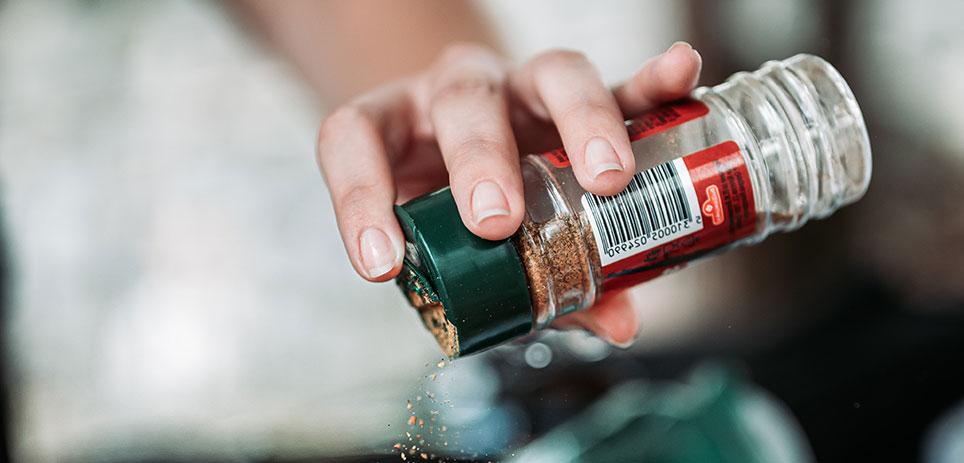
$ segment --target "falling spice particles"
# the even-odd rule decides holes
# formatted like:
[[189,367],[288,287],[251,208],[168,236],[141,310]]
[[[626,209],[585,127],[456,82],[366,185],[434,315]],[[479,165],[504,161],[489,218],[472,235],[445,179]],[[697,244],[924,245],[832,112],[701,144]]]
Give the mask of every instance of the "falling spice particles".
[[[447,426],[425,426],[425,419],[419,419],[417,415],[428,413],[430,422],[435,422],[441,417],[438,407],[443,404],[450,404],[450,409],[455,407],[448,398],[440,402],[437,398],[439,394],[425,390],[423,394],[417,395],[414,400],[406,400],[406,410],[412,410],[412,415],[407,419],[409,427],[417,425],[426,433],[424,437],[421,433],[413,435],[409,432],[404,432],[408,442],[397,442],[392,447],[392,451],[398,451],[401,459],[405,461],[415,461],[421,459],[421,461],[444,461],[444,459],[436,460],[436,454],[430,452],[432,443],[437,446],[440,442],[443,447],[448,447],[448,441],[443,439],[447,437]],[[435,383],[444,373],[440,372],[433,372],[423,377]],[[445,367],[449,362],[443,360],[434,365],[439,369]],[[422,392],[425,384],[420,384],[417,389]],[[458,438],[458,432],[453,436]],[[443,392],[442,397],[448,394]]]

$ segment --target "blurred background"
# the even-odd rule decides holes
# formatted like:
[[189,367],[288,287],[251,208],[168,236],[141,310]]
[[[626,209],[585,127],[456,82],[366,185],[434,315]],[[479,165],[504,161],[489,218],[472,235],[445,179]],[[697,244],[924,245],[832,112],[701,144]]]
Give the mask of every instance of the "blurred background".
[[[580,461],[700,460],[781,461],[880,459],[939,462],[964,461],[964,110],[964,3],[949,0],[889,1],[576,1],[237,2],[0,0],[0,206],[2,210],[3,453],[13,461],[399,461],[395,443],[451,460]],[[642,326],[635,346],[619,351],[578,332],[549,332],[441,367],[442,353],[392,284],[368,284],[354,274],[341,244],[328,196],[313,159],[315,130],[326,111],[360,91],[422,68],[451,40],[487,41],[517,62],[549,48],[566,47],[586,52],[608,83],[618,83],[678,39],[690,41],[705,59],[701,84],[714,85],[730,74],[802,52],[819,54],[837,66],[853,88],[868,124],[874,156],[873,180],[865,199],[793,234],[773,236],[761,245],[728,253],[634,289]],[[407,437],[409,405],[427,424]]]

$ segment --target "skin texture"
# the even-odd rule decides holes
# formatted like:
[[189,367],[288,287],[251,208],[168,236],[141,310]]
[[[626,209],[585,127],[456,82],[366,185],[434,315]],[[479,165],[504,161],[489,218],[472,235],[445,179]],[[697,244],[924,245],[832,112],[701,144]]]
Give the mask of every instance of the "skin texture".
[[[404,239],[391,206],[449,183],[465,226],[482,238],[503,239],[516,232],[524,215],[523,192],[518,159],[520,153],[541,152],[562,145],[567,149],[579,184],[592,193],[611,196],[626,187],[636,167],[623,121],[657,104],[686,96],[696,84],[702,59],[688,44],[680,43],[642,65],[641,69],[615,90],[605,87],[589,58],[571,50],[551,50],[534,57],[519,66],[513,66],[484,42],[455,42],[445,46],[435,59],[409,76],[390,80],[348,99],[329,113],[318,130],[317,160],[330,192],[342,239],[355,270],[371,282],[391,281],[401,270]],[[636,313],[626,295],[614,295],[587,310],[562,317],[553,326],[562,329],[585,329],[618,346],[628,345],[635,337],[638,325]],[[304,5],[308,12],[275,12],[253,1],[249,10],[275,41],[306,70],[318,67],[314,60],[331,61],[338,53],[314,52],[304,44],[298,26],[284,29],[285,18],[295,24],[310,24],[311,12],[321,14],[327,1]],[[474,22],[456,15],[472,13],[466,8],[439,19],[463,24],[469,32],[485,30]],[[434,43],[430,22],[407,30],[419,31],[427,37],[411,39],[413,45]],[[442,40],[458,34],[439,24]],[[352,90],[324,90],[321,94],[345,95],[356,91]],[[316,87],[340,84],[337,76],[327,83],[316,83]],[[386,71],[390,75],[417,59]],[[444,2],[464,6],[463,2]]]

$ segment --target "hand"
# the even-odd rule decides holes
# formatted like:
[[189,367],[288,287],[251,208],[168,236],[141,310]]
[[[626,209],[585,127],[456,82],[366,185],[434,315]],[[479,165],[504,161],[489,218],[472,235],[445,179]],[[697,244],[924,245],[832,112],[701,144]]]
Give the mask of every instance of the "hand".
[[[594,194],[611,195],[623,190],[636,170],[624,120],[656,105],[686,96],[696,84],[702,59],[687,43],[677,43],[663,54],[645,63],[636,75],[613,91],[605,87],[593,65],[578,52],[560,50],[545,52],[513,70],[493,51],[475,44],[451,45],[432,67],[412,77],[372,91],[333,111],[322,123],[318,138],[318,161],[330,191],[342,239],[355,270],[369,281],[382,282],[394,278],[401,268],[404,251],[404,237],[393,213],[392,205],[449,184],[465,226],[482,239],[504,239],[515,232],[523,220],[524,208],[519,153],[543,152],[563,144],[580,185]],[[629,344],[637,333],[636,313],[621,295],[604,300],[590,309],[559,318],[558,327],[581,327],[617,345]]]

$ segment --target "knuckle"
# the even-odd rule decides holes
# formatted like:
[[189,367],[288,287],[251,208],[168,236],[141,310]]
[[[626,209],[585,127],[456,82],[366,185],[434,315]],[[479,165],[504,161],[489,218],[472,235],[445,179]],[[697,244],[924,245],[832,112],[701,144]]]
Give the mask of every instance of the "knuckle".
[[447,102],[454,99],[473,98],[489,98],[500,94],[505,78],[505,67],[496,53],[483,45],[474,43],[460,42],[448,46],[434,68],[430,78],[431,86],[429,104],[433,106],[440,102]]
[[582,101],[577,104],[573,104],[567,107],[561,114],[558,119],[557,123],[562,126],[569,127],[597,127],[608,123],[613,124],[619,124],[623,121],[616,117],[616,109],[610,105],[602,102],[586,101]]
[[372,207],[368,206],[373,198],[378,198],[382,191],[382,187],[374,183],[359,183],[347,187],[344,191],[339,193],[333,201],[340,216],[345,217],[355,217],[369,215]]
[[469,75],[453,76],[440,83],[437,87],[432,98],[432,106],[434,106],[454,100],[472,99],[480,97],[490,97],[496,95],[500,92],[500,84],[488,76],[476,74]]
[[471,57],[483,56],[488,57],[494,55],[494,52],[488,47],[480,43],[472,42],[455,42],[446,46],[439,55],[438,63],[448,63],[462,60]]
[[359,104],[349,103],[339,107],[326,116],[322,122],[319,131],[320,136],[324,137],[343,130],[355,128],[368,122],[368,116],[363,108]]
[[575,50],[565,49],[556,49],[541,54],[534,58],[532,62],[533,66],[540,68],[549,68],[554,69],[568,67],[582,67],[590,64],[588,59],[584,53]]
[[470,168],[474,164],[480,160],[494,158],[496,154],[505,151],[505,143],[494,138],[483,136],[473,136],[460,143],[453,151],[450,157],[453,170]]
[[355,103],[349,103],[339,107],[327,115],[322,121],[319,127],[316,143],[317,156],[319,161],[329,152],[325,148],[340,134],[350,131],[362,131],[371,129],[373,125],[373,121],[363,106]]

